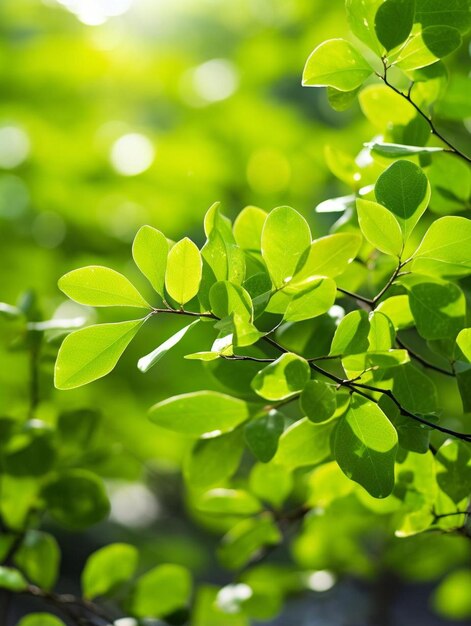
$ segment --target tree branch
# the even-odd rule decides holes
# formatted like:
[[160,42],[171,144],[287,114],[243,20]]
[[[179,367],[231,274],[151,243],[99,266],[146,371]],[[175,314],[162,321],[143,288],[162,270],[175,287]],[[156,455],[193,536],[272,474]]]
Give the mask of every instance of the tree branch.
[[419,362],[424,366],[440,373],[451,377],[455,377],[455,374],[451,371],[442,368],[433,364],[428,361],[423,357],[417,353],[412,350],[411,348],[407,347],[399,337],[396,337],[396,341],[399,346],[407,351],[410,355],[413,358]]
[[468,163],[471,163],[471,158],[466,155],[457,148],[440,133],[432,120],[414,101],[411,96],[411,92],[413,84],[410,86],[408,93],[404,93],[389,82],[387,76],[387,67],[383,59],[384,71],[383,75],[377,73],[377,76],[391,89],[397,94],[403,98],[413,106],[421,117],[428,123],[432,134],[442,141],[449,148],[449,152],[463,159]]

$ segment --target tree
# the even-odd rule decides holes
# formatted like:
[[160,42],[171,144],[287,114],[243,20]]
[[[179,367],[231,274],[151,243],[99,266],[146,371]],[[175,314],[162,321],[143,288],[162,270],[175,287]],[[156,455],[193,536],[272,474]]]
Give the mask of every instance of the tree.
[[[295,209],[282,205],[268,213],[254,206],[244,208],[233,224],[214,203],[204,218],[205,245],[200,250],[188,237],[173,243],[154,227],[143,225],[133,241],[132,258],[155,292],[156,307],[121,273],[103,266],[88,266],[68,272],[59,282],[60,289],[75,302],[92,307],[122,307],[142,312],[138,317],[83,327],[66,335],[57,355],[54,383],[59,390],[78,388],[110,373],[140,329],[163,314],[188,318],[189,323],[137,362],[142,373],[157,365],[189,332],[202,334],[201,350],[184,358],[200,362],[222,387],[169,397],[150,408],[151,422],[192,441],[184,469],[188,504],[202,522],[224,532],[218,555],[220,562],[234,573],[234,582],[220,589],[201,584],[193,591],[190,571],[177,564],[165,563],[140,572],[136,547],[120,543],[110,544],[90,556],[82,575],[82,598],[52,592],[57,575],[58,547],[53,536],[38,529],[40,517],[45,511],[60,525],[81,529],[100,521],[110,510],[100,477],[81,466],[80,450],[86,446],[97,419],[92,410],[61,414],[55,429],[2,420],[2,558],[0,581],[5,600],[15,593],[37,596],[75,622],[101,623],[123,615],[160,618],[175,624],[245,624],[277,614],[284,595],[313,586],[305,571],[328,569],[368,576],[382,569],[409,573],[414,564],[404,562],[401,544],[423,535],[437,553],[439,574],[461,561],[451,543],[469,557],[469,504],[471,477],[470,431],[465,428],[471,405],[471,335],[467,313],[471,267],[471,221],[466,217],[471,189],[470,157],[438,128],[433,116],[447,101],[447,72],[441,59],[458,49],[471,24],[468,2],[390,0],[368,2],[346,0],[348,21],[358,44],[335,38],[320,44],[308,58],[302,79],[305,86],[326,87],[332,107],[342,111],[358,98],[363,112],[381,131],[354,161],[332,150],[326,155],[339,178],[351,186],[351,195],[326,201],[319,209],[343,213],[327,235],[313,239],[308,222]],[[471,578],[471,570],[462,567],[444,579],[433,598],[438,609],[453,618],[470,616],[469,598],[460,591]],[[33,366],[44,331],[65,328],[60,322],[37,322],[35,307],[29,301],[19,308],[4,305],[1,311],[24,329]],[[265,560],[295,530],[292,548],[296,568],[281,573]],[[373,524],[381,528],[383,564],[361,542]],[[446,392],[461,396],[462,412],[450,414],[436,388],[450,378]],[[21,626],[58,623],[53,615],[29,615]],[[116,602],[106,609],[99,600],[117,593]],[[76,464],[64,462],[70,449],[79,456]]]

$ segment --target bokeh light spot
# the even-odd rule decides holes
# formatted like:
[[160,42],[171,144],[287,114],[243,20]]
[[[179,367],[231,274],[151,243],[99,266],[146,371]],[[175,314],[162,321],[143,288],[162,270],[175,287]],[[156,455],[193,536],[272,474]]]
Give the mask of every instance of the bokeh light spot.
[[111,150],[111,162],[116,171],[120,174],[126,176],[134,176],[140,174],[149,168],[153,163],[155,156],[155,150],[151,141],[144,135],[137,133],[129,133],[118,138],[114,143]]
[[24,130],[17,126],[11,125],[0,127],[0,167],[7,169],[11,169],[16,167],[22,163],[28,156],[30,151],[30,142],[27,134]]

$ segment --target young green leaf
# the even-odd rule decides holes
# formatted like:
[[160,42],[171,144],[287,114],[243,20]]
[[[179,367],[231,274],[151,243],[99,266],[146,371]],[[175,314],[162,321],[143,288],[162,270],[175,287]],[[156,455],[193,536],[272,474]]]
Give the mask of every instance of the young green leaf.
[[58,282],[59,288],[70,298],[81,304],[92,306],[123,306],[138,307],[150,309],[150,306],[126,277],[112,269],[100,266],[88,266],[70,272],[61,277]]
[[332,355],[358,354],[367,351],[369,346],[368,337],[370,326],[367,312],[363,310],[356,310],[349,313],[340,321],[333,338],[330,353]]
[[307,282],[307,288],[301,289],[293,296],[286,309],[284,316],[285,321],[297,322],[308,319],[314,318],[327,312],[335,302],[336,294],[336,283],[331,278],[319,278]]
[[132,612],[136,617],[147,618],[151,617],[155,618],[167,616],[187,604],[191,593],[192,584],[190,572],[184,567],[176,564],[163,564],[154,568],[139,578],[132,593],[131,605]]
[[132,247],[132,252],[133,258],[137,266],[150,283],[156,292],[162,297],[164,296],[164,282],[169,250],[169,245],[165,236],[158,230],[150,226],[146,225],[141,227],[134,239]]
[[334,456],[342,471],[352,480],[361,484],[374,498],[384,498],[392,492],[394,485],[394,465],[398,441],[397,432],[381,409],[373,402],[354,394],[347,412],[340,420],[335,432],[334,445]]
[[144,319],[95,325],[73,332],[65,338],[59,350],[55,367],[54,380],[56,388],[64,390],[82,386],[106,375],[112,370],[128,345],[144,323]]
[[381,56],[383,49],[377,38],[374,26],[375,22],[375,17],[378,9],[384,0],[346,0],[346,9],[348,22],[351,30],[357,38],[364,43],[379,56]]
[[198,490],[205,489],[220,484],[232,476],[238,468],[244,450],[242,429],[238,429],[220,436],[197,440],[184,458],[183,471],[187,484]]
[[375,193],[377,201],[393,213],[398,221],[406,241],[427,207],[430,196],[430,187],[427,179],[421,168],[409,161],[397,161],[381,174],[375,185]]
[[284,428],[284,416],[274,409],[263,416],[252,421],[247,424],[244,429],[245,440],[248,447],[259,461],[266,463],[272,459],[276,452],[278,446],[278,442]]
[[471,362],[471,328],[467,328],[460,331],[456,339],[456,343],[462,352],[465,357]]
[[462,40],[459,30],[455,28],[447,26],[430,26],[415,34],[401,50],[393,64],[404,71],[409,71],[425,67],[435,63],[461,46]]
[[305,387],[300,397],[300,407],[304,414],[314,423],[320,423],[329,420],[334,414],[337,407],[335,390],[333,386],[322,381],[316,380],[310,380]]
[[401,228],[394,214],[383,206],[375,202],[361,199],[357,199],[356,204],[360,229],[367,240],[377,249],[387,254],[399,257],[402,253],[404,242]]
[[370,313],[369,318],[370,326],[370,330],[368,334],[369,351],[387,351],[394,347],[395,333],[394,327],[390,319],[383,313],[376,309]]
[[393,385],[392,390],[394,395],[404,408],[412,412],[424,415],[432,413],[436,411],[438,406],[437,392],[434,384],[430,377],[419,370],[416,366],[411,363],[406,363],[393,371]]
[[421,24],[423,28],[430,26],[442,26],[444,25],[454,27],[465,33],[471,28],[471,13],[468,0],[416,0],[416,16],[415,20]]
[[94,552],[86,561],[81,577],[82,588],[84,597],[88,599],[92,599],[96,597],[106,595],[119,585],[130,580],[135,573],[137,567],[138,555],[137,549],[132,545],[121,543],[115,543],[106,546]]
[[342,364],[349,376],[355,376],[370,369],[378,369],[382,370],[398,366],[410,361],[408,350],[393,349],[384,351],[370,352],[359,354],[347,355],[342,358]]
[[65,624],[62,620],[55,616],[49,613],[41,613],[30,613],[22,618],[18,621],[17,626],[65,626]]
[[[266,514],[243,520],[231,528],[228,533],[224,536],[218,551],[218,557],[224,567],[234,570],[238,570],[251,561],[255,554],[259,554],[261,549],[265,546],[276,545],[281,541],[282,536],[277,524],[274,521],[272,515]],[[221,624],[220,619],[215,624]]]
[[248,321],[253,319],[253,311],[252,302],[249,295],[245,289],[239,285],[235,285],[228,281],[218,281],[210,288],[209,296],[212,312],[218,317],[222,319],[233,313]]
[[406,40],[410,33],[414,22],[415,0],[386,0],[378,9],[375,18],[375,29],[377,37],[386,50],[388,51],[402,43]]
[[331,454],[330,442],[334,421],[321,424],[314,424],[306,417],[294,423],[284,432],[280,438],[278,449],[272,461],[291,470],[300,467],[315,465],[325,460]]
[[0,589],[5,589],[9,591],[18,592],[22,592],[26,590],[28,586],[28,584],[21,572],[13,568],[4,566],[0,566]]
[[202,260],[200,252],[195,244],[189,238],[184,238],[175,244],[169,252],[165,277],[165,286],[168,293],[178,304],[182,306],[197,295],[201,280],[202,274]]
[[261,246],[261,236],[264,224],[267,217],[267,213],[258,207],[252,206],[246,206],[239,214],[235,220],[233,230],[235,239],[239,247],[250,252],[260,252]]
[[408,157],[421,155],[425,155],[444,152],[444,148],[432,146],[418,146],[374,141],[363,144],[367,147],[374,153],[387,158],[393,158]]
[[54,476],[43,486],[42,495],[47,505],[48,511],[54,520],[67,528],[79,530],[100,522],[108,515],[110,506],[102,481],[90,471],[79,469],[62,470],[60,475]]
[[169,350],[179,343],[190,329],[200,322],[199,318],[178,331],[168,339],[161,344],[150,353],[145,356],[140,358],[137,364],[138,369],[142,372],[145,373],[155,365],[160,359],[164,357]]
[[299,260],[311,243],[311,235],[309,227],[305,219],[295,210],[286,206],[282,206],[271,211],[266,219],[262,232],[262,238],[261,245],[262,255],[274,284],[278,288],[283,287],[286,282],[290,280],[295,273]]
[[471,272],[471,220],[456,216],[445,216],[432,223],[415,253],[412,268],[414,272],[453,277],[465,276]]
[[310,372],[309,366],[306,360],[292,353],[285,353],[275,361],[271,363],[259,371],[253,380],[251,385],[255,392],[262,397],[269,400],[279,400],[284,399],[302,390],[309,380]]
[[372,74],[373,69],[353,45],[343,39],[331,39],[320,44],[310,55],[304,68],[302,82],[304,86],[322,87],[329,86],[341,91],[352,91],[361,85]]
[[150,410],[150,420],[161,427],[174,432],[193,437],[198,437],[209,434],[229,432],[250,417],[249,406],[242,400],[214,391],[199,391],[169,398],[153,406]]
[[409,305],[409,300],[407,295],[400,295],[398,296],[393,296],[382,301],[375,310],[387,316],[391,321],[396,331],[414,326],[414,320]]
[[52,535],[41,531],[31,529],[27,532],[23,541],[14,556],[14,562],[28,578],[32,582],[44,589],[49,590],[53,588],[56,582],[59,571],[60,555],[60,550],[56,540]]
[[293,277],[292,284],[298,284],[310,278],[320,276],[334,278],[343,273],[351,262],[356,256],[361,246],[362,241],[360,236],[356,233],[338,233],[320,238],[313,241],[309,249],[308,256],[302,267]]
[[422,337],[429,340],[455,338],[464,325],[466,312],[466,302],[462,290],[455,284],[430,277],[417,274],[412,274],[402,278],[401,282],[409,292],[409,305],[416,324],[417,330]]
[[293,487],[293,478],[291,473],[286,471],[285,467],[272,463],[266,464],[256,463],[252,469],[249,479],[250,490],[259,498],[267,502],[276,508],[280,508],[292,489]]

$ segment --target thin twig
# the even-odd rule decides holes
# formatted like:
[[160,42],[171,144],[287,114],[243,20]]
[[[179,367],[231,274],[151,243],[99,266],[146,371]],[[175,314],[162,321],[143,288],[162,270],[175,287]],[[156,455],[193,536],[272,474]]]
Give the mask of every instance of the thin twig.
[[463,159],[468,163],[471,163],[471,158],[466,155],[457,148],[438,131],[433,121],[414,101],[411,96],[411,86],[408,93],[403,92],[390,83],[387,77],[387,68],[385,64],[384,72],[383,76],[377,72],[377,76],[390,88],[397,94],[407,101],[415,108],[418,113],[428,124],[432,133],[446,145],[448,146],[450,152]]
[[428,361],[423,357],[404,344],[402,340],[398,337],[396,337],[396,341],[399,346],[407,351],[410,355],[413,358],[419,362],[424,366],[440,373],[451,377],[455,377],[455,374],[451,371],[442,368],[433,364]]

